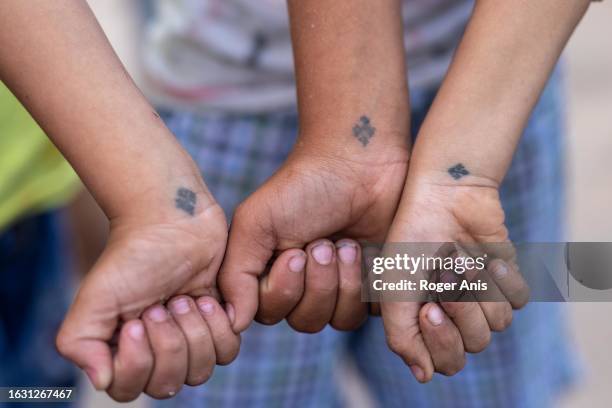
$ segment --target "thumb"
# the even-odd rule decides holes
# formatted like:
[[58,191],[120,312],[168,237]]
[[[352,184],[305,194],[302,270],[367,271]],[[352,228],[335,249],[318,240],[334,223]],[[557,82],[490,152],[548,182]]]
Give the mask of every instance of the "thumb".
[[421,308],[421,304],[416,302],[381,302],[380,304],[383,323],[388,345],[391,350],[400,356],[409,367],[417,380],[422,383],[430,381],[433,375],[434,369],[432,358],[423,338],[419,324],[419,311]]
[[117,315],[109,310],[105,311],[95,304],[95,300],[103,301],[104,295],[96,294],[94,298],[89,297],[81,290],[70,309],[64,321],[56,339],[56,345],[60,354],[84,370],[95,388],[102,391],[109,387],[112,381],[112,355],[109,342],[113,335],[117,324]]
[[233,329],[237,334],[247,329],[257,312],[258,304],[258,279],[265,269],[271,257],[276,246],[276,240],[270,220],[257,215],[243,204],[236,211],[230,227],[228,243],[224,260],[220,270],[218,282],[224,301],[232,306],[235,314],[232,324]]

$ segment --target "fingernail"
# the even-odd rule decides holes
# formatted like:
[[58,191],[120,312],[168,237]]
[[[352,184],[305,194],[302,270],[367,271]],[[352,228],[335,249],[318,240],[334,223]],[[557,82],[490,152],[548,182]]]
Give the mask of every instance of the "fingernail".
[[325,243],[315,246],[311,251],[312,255],[318,264],[322,265],[328,265],[331,263],[333,255],[333,251],[330,245]]
[[502,279],[506,276],[508,272],[508,268],[506,264],[503,262],[497,262],[492,271],[496,279]]
[[411,368],[410,369],[416,379],[420,382],[424,381],[425,377],[424,371],[417,365],[413,365],[409,367]]
[[185,314],[189,312],[190,311],[190,307],[189,303],[186,299],[182,298],[180,298],[172,303],[172,308],[176,313],[181,314]]
[[301,272],[304,268],[306,261],[304,254],[300,254],[292,257],[289,262],[289,269],[293,272],[297,273]]
[[435,326],[437,326],[441,324],[443,320],[443,317],[442,312],[439,307],[435,305],[431,305],[428,310],[427,313],[427,317],[431,324]]
[[346,244],[339,247],[338,251],[338,255],[342,263],[347,264],[352,264],[355,262],[357,255],[357,249],[354,245],[350,244]]
[[235,311],[233,305],[230,303],[226,303],[225,306],[225,310],[232,326],[235,320]]
[[168,315],[166,309],[161,306],[154,306],[148,313],[148,317],[155,322],[165,322],[168,317]]
[[202,312],[207,315],[211,315],[214,311],[214,306],[212,303],[205,301],[199,303],[199,307]]
[[144,336],[144,328],[141,322],[140,321],[136,321],[132,323],[128,330],[130,337],[135,340],[141,340]]

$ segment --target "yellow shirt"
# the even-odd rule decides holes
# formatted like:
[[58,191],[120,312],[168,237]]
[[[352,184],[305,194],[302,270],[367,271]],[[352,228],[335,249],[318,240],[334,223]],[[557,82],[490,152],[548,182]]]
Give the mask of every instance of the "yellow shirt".
[[81,187],[78,176],[11,92],[0,81],[0,231],[19,219],[23,217],[62,206],[68,203]]

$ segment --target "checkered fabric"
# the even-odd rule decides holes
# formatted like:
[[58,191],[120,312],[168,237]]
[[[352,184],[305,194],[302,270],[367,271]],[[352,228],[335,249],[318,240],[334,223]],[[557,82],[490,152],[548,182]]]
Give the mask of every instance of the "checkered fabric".
[[[232,365],[217,368],[212,379],[203,386],[185,389],[175,399],[156,403],[164,407],[328,407],[345,405],[334,375],[340,358],[352,358],[378,404],[385,407],[544,407],[554,405],[556,397],[573,380],[573,361],[564,327],[564,317],[561,305],[533,303],[517,313],[510,329],[503,333],[495,333],[489,349],[477,355],[470,355],[465,370],[452,378],[436,375],[431,383],[423,385],[417,383],[401,360],[387,348],[380,318],[372,318],[360,330],[350,333],[341,333],[329,328],[316,335],[296,333],[284,323],[271,327],[255,324],[244,334],[240,355]],[[167,124],[198,163],[209,187],[230,217],[236,205],[270,176],[281,164],[291,149],[297,130],[297,118],[294,112],[245,116],[196,114],[183,112],[161,112]],[[559,72],[551,80],[530,120],[501,191],[512,240],[518,242],[557,241],[563,238],[563,116]],[[414,135],[431,104],[436,89],[412,91]]]

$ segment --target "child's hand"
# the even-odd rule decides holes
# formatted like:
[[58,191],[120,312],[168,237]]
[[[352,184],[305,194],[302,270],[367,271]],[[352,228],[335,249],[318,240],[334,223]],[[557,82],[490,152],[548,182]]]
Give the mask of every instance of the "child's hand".
[[297,147],[277,173],[238,207],[232,221],[228,246],[219,277],[219,283],[224,299],[235,307],[236,318],[233,327],[236,332],[244,331],[254,318],[258,308],[258,282],[274,253],[292,248],[303,248],[311,242],[324,237],[340,236],[381,242],[385,236],[394,214],[404,184],[408,158],[408,151],[395,146],[372,153],[363,152],[363,156],[357,160],[330,154],[329,150],[322,145],[304,144],[298,140]]
[[[110,238],[105,250],[83,283],[58,335],[57,342],[59,352],[85,370],[96,388],[108,390],[113,398],[123,401],[134,399],[143,391],[156,398],[166,398],[178,392],[183,383],[198,384],[208,379],[213,361],[230,362],[237,352],[239,341],[230,329],[230,321],[217,302],[216,275],[224,253],[228,228],[223,212],[203,188],[194,192],[180,187],[175,198],[176,207],[166,211],[132,214],[114,219],[111,224]],[[212,309],[212,313],[200,315],[189,297],[201,297],[197,303],[207,305],[204,310]],[[118,353],[113,354],[109,343],[120,327]],[[173,299],[169,304],[172,313],[168,314],[162,304],[172,297],[180,294],[189,295]]]
[[[388,344],[393,351],[402,357],[419,381],[426,382],[432,378],[434,370],[450,376],[459,371],[465,363],[464,351],[479,352],[488,345],[492,331],[504,330],[512,321],[512,308],[519,308],[525,305],[528,299],[529,290],[513,262],[511,250],[486,266],[492,279],[491,283],[508,301],[488,302],[448,302],[423,304],[416,302],[380,302]],[[388,243],[415,242],[454,242],[485,246],[492,243],[508,243],[508,233],[504,223],[504,214],[499,199],[497,188],[490,186],[456,185],[452,186],[423,182],[423,177],[409,178],[403,199],[387,239]]]
[[320,240],[310,243],[306,248],[305,252],[300,249],[290,249],[282,252],[273,264],[269,272],[259,281],[259,307],[256,320],[264,324],[275,324],[286,318],[290,326],[301,332],[314,333],[320,331],[328,324],[339,330],[352,330],[357,328],[366,320],[369,304],[361,302],[361,246],[353,240],[343,239],[334,243],[328,240]]
[[117,348],[113,360],[113,380],[107,391],[112,398],[121,402],[133,400],[143,391],[156,398],[167,398],[179,391],[183,383],[193,386],[206,382],[212,374],[215,364],[225,365],[233,361],[239,349],[240,337],[234,334],[227,315],[215,298],[206,296],[195,299],[188,296],[177,296],[169,301],[167,308],[160,304],[149,307],[140,319],[132,319],[125,323],[119,331]]

